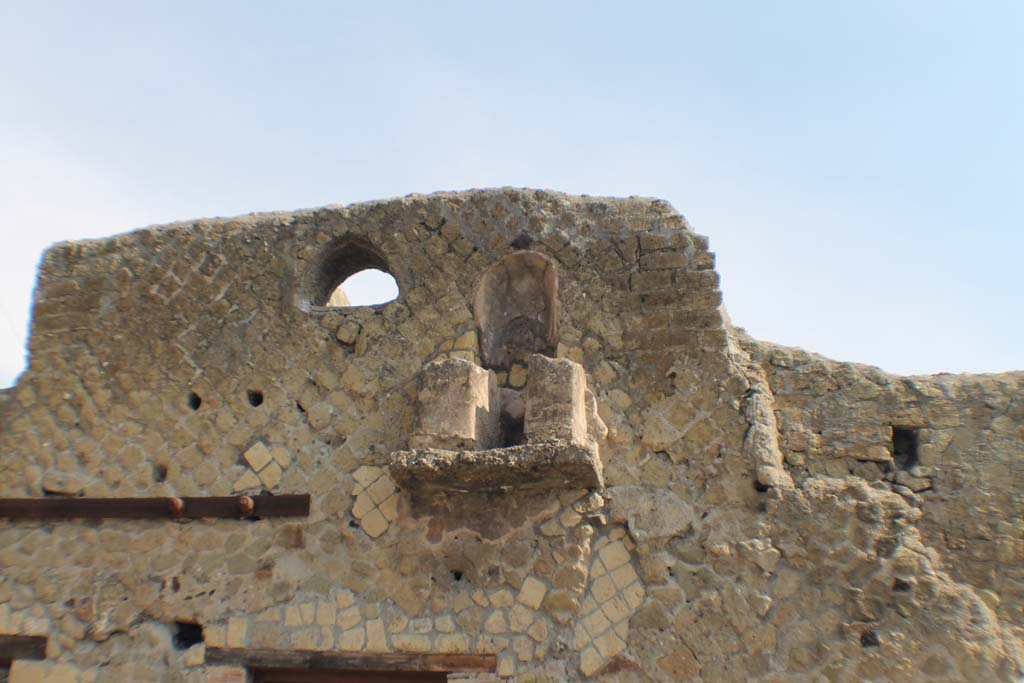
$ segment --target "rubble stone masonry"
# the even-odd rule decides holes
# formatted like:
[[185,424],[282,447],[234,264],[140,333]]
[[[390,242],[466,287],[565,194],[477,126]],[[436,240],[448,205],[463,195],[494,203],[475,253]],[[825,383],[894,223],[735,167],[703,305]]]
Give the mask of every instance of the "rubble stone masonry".
[[[493,673],[450,673],[449,681],[674,681],[792,683],[881,681],[1006,682],[1024,680],[1024,373],[901,377],[752,339],[726,321],[709,243],[663,200],[577,197],[530,190],[500,189],[422,196],[310,210],[178,223],[100,240],[55,245],[42,259],[33,311],[28,369],[13,388],[0,392],[0,497],[132,497],[310,493],[308,518],[169,520],[0,520],[0,636],[46,637],[45,659],[12,661],[10,681],[242,683],[246,668],[207,660],[214,649],[339,653],[496,654]],[[386,269],[400,285],[396,301],[373,307],[328,306],[333,288],[348,275],[368,267]],[[417,488],[414,472],[400,486],[389,467],[455,445],[444,462],[462,486]],[[442,403],[421,396],[444,387],[423,384],[445,359],[461,359],[443,385],[477,394],[445,394],[462,421],[445,427]],[[554,402],[525,408],[527,430],[544,416],[544,444],[512,443],[525,394]],[[588,464],[591,479],[572,480],[557,460],[570,451]],[[478,485],[471,469],[487,460],[487,486]],[[547,366],[530,354],[573,361]],[[564,414],[568,443],[555,437]],[[537,256],[502,262],[520,250]],[[430,444],[443,427],[453,436]]]

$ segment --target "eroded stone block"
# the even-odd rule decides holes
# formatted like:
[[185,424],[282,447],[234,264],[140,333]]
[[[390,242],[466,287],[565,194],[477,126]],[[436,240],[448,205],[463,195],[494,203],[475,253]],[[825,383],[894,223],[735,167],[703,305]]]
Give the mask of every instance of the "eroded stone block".
[[463,359],[451,358],[442,361],[428,364],[421,370],[417,428],[408,441],[413,448],[425,447],[463,449],[483,449],[492,447],[496,444],[499,434],[498,390],[493,373]]
[[557,359],[535,354],[529,358],[529,382],[526,392],[525,430],[527,441],[531,443],[563,440],[574,444],[582,445],[588,442],[586,388],[586,377],[582,366],[568,359]]
[[427,448],[393,453],[390,471],[392,478],[404,488],[418,488],[464,491],[490,491],[508,489],[597,488],[603,486],[602,465],[595,449],[571,444],[564,441],[542,443],[479,451],[456,451]]

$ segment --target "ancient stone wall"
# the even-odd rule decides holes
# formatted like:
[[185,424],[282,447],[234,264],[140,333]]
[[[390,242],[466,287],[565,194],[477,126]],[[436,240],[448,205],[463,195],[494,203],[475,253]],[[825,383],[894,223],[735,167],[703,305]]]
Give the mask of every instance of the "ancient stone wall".
[[[995,375],[940,375],[928,377],[892,377],[870,367],[835,362],[798,350],[743,339],[766,371],[775,399],[781,449],[795,479],[855,476],[869,482],[886,482],[923,514],[917,524],[926,544],[940,551],[950,575],[983,591],[982,596],[1004,618],[1019,626],[1024,622],[1024,577],[1020,564],[1020,547],[1024,528],[1020,493],[1024,484],[1024,372]],[[893,430],[916,433],[916,457],[902,461],[893,449]]]
[[[0,397],[0,497],[111,497],[310,493],[310,516],[297,519],[0,521],[0,635],[39,635],[48,638],[43,661],[15,660],[12,681],[242,681],[247,672],[210,654],[259,650],[332,653],[495,654],[494,673],[449,676],[449,680],[786,682],[1019,680],[1022,674],[1020,473],[1024,376],[900,378],[751,340],[725,323],[712,253],[673,208],[658,200],[586,198],[523,190],[489,190],[170,225],[99,241],[56,245],[43,258],[33,315],[29,370]],[[536,400],[581,402],[577,408],[526,413],[587,421],[571,434],[599,457],[603,484],[587,489],[544,474],[543,464],[563,456],[557,440],[530,454],[540,473],[523,487],[522,471],[503,480],[501,457],[530,451],[531,443],[472,453],[484,444],[463,440],[467,455],[437,455],[418,415],[427,363],[456,358],[492,372],[496,388],[475,394],[476,406],[513,405],[543,364],[515,349],[578,363],[586,380],[561,393],[552,377],[576,377],[572,365],[552,367]],[[451,471],[473,482],[472,463],[488,461],[487,487],[418,487],[415,473],[399,487],[393,473],[409,447],[456,462]],[[387,269],[399,284],[399,299],[377,307],[327,307],[333,285],[366,266]],[[894,445],[893,426],[913,440],[913,458]],[[537,254],[517,265],[494,266],[521,251]]]

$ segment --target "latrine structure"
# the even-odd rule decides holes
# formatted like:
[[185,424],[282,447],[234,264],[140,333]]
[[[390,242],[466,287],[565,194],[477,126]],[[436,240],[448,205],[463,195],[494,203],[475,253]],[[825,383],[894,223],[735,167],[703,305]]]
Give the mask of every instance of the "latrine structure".
[[[34,301],[28,370],[0,398],[0,668],[11,682],[178,681],[191,683],[335,681],[676,681],[790,683],[873,681],[1021,681],[1024,375],[901,377],[752,339],[726,319],[709,243],[662,200],[579,197],[501,188],[152,227],[105,240],[54,245],[43,257]],[[378,306],[353,306],[333,292],[346,277],[367,267],[388,271],[399,284],[398,299]]]

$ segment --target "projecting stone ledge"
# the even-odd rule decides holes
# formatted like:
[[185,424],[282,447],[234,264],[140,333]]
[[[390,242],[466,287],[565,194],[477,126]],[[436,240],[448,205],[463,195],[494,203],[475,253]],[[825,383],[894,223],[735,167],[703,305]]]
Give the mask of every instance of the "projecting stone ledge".
[[458,451],[430,448],[394,452],[389,470],[392,479],[401,486],[408,489],[462,491],[468,492],[533,489],[599,488],[603,486],[603,467],[596,450],[562,441],[550,441],[541,443],[478,451]]

